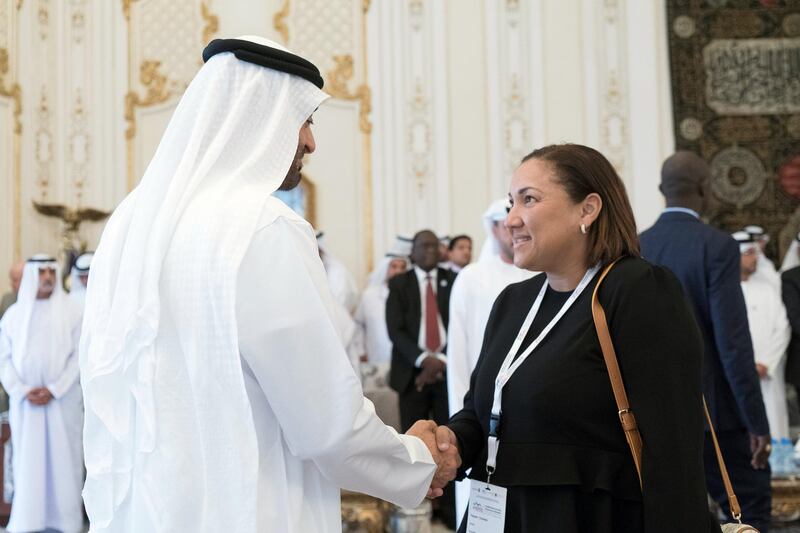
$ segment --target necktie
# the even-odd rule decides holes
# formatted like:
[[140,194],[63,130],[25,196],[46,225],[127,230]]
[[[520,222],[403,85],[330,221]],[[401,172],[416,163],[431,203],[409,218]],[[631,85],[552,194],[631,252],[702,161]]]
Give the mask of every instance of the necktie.
[[433,288],[431,275],[426,276],[425,319],[425,346],[428,351],[433,352],[437,352],[441,345],[438,321],[438,307],[436,297]]

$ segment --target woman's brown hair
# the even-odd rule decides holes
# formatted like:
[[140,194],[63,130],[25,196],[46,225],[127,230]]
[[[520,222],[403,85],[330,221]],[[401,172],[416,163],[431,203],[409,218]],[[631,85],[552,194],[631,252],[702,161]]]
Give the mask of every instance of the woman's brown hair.
[[552,166],[556,179],[564,188],[575,203],[581,202],[591,193],[597,193],[602,200],[602,207],[598,217],[588,230],[588,238],[590,239],[588,264],[593,265],[599,262],[604,265],[623,256],[639,257],[640,253],[639,243],[634,216],[622,181],[609,161],[598,151],[586,146],[575,144],[560,144],[546,146],[533,151],[522,159],[522,164],[531,159],[549,162]]

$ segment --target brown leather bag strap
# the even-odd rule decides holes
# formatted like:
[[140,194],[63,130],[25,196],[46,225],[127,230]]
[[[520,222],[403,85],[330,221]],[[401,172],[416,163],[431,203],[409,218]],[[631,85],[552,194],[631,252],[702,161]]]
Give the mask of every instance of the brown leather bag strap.
[[733,489],[725,463],[716,435],[704,395],[703,397],[703,405],[707,422],[710,430],[725,489],[728,497],[731,516],[741,524],[741,510],[735,493]]
[[[604,311],[598,297],[599,289],[603,280],[617,262],[615,260],[602,271],[593,292],[592,299],[592,312],[596,330],[601,347],[619,412],[620,421],[632,454],[639,478],[641,487],[642,481],[642,449],[643,445],[636,421],[630,407]],[[703,404],[706,417],[712,437],[724,485],[728,496],[731,513],[732,517],[741,523],[741,510],[736,495],[735,495],[704,397]]]
[[604,311],[599,301],[598,296],[599,289],[604,279],[616,262],[616,260],[606,267],[601,273],[593,292],[592,299],[592,313],[597,333],[618,409],[618,414],[625,436],[630,448],[641,486],[642,482],[642,442],[635,416],[631,410],[608,327]]

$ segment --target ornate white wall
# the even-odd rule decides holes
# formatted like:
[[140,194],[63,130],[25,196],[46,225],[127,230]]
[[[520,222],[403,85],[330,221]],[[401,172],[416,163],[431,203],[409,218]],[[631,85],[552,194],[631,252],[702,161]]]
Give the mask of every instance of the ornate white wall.
[[[482,241],[480,215],[490,201],[505,194],[509,177],[521,156],[546,143],[568,141],[586,143],[604,151],[624,177],[641,227],[653,222],[662,204],[656,188],[660,163],[672,150],[664,0],[263,0],[0,0],[0,265],[3,271],[13,258],[58,249],[60,224],[35,213],[30,200],[111,210],[141,176],[182,91],[200,65],[200,50],[215,35],[259,34],[284,42],[319,65],[333,98],[315,115],[318,150],[305,167],[317,190],[317,220],[331,247],[361,280],[397,233],[409,234],[425,226],[442,233],[469,233]],[[103,225],[85,224],[82,235],[93,248]]]

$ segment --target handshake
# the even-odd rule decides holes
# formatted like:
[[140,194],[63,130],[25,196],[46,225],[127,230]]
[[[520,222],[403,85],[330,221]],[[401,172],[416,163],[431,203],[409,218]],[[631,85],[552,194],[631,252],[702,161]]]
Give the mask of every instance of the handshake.
[[458,469],[461,465],[461,459],[455,434],[446,426],[439,426],[431,420],[419,420],[405,434],[420,438],[428,448],[437,466],[436,472],[427,493],[427,497],[432,499],[441,496],[446,485],[455,479]]

